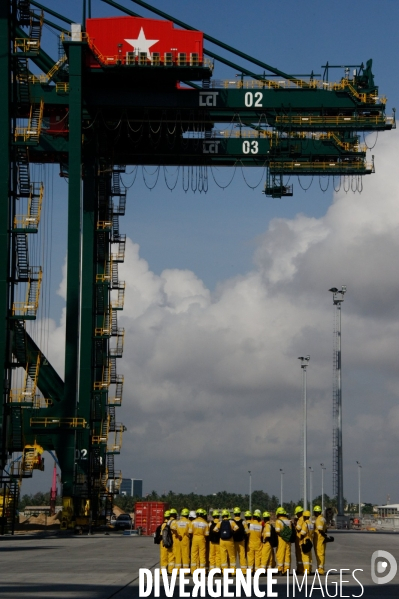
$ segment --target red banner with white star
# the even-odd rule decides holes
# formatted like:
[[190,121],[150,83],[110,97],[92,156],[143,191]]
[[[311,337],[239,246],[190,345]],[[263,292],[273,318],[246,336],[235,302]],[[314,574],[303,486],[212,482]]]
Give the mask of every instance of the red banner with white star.
[[119,56],[124,63],[127,55],[146,53],[149,61],[153,53],[159,53],[162,61],[165,53],[172,53],[175,62],[179,53],[186,53],[189,60],[191,53],[197,54],[201,63],[203,56],[203,33],[198,31],[188,31],[175,28],[171,21],[133,17],[113,17],[105,18],[87,19],[86,26],[89,42],[103,62],[110,64]]

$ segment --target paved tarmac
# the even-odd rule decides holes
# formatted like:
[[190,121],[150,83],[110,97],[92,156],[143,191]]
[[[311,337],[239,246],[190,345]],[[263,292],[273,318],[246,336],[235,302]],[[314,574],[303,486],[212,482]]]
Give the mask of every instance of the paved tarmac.
[[[0,537],[0,599],[134,599],[139,597],[139,568],[151,569],[159,566],[159,547],[153,544],[153,538],[124,536],[120,534],[96,534],[92,536],[30,536]],[[329,577],[326,588],[325,577],[321,577],[322,591],[317,581],[312,591],[313,575],[308,579],[307,594],[297,588],[293,591],[293,576],[289,577],[289,596],[286,578],[280,578],[272,590],[277,592],[279,597],[326,597],[330,596],[376,598],[399,597],[399,573],[390,584],[374,584],[371,578],[371,556],[375,550],[389,551],[399,563],[399,534],[352,532],[334,532],[335,542],[328,544],[326,567],[337,569]],[[261,577],[260,590],[267,592],[266,579]],[[355,574],[361,585],[352,578],[352,571],[356,568],[364,570]],[[340,589],[340,569],[346,569],[341,576],[343,581]],[[178,586],[172,596],[180,597]],[[228,590],[236,596],[234,584]],[[160,597],[166,596],[161,585]],[[388,567],[380,577],[390,571]],[[190,593],[190,585],[185,590]]]

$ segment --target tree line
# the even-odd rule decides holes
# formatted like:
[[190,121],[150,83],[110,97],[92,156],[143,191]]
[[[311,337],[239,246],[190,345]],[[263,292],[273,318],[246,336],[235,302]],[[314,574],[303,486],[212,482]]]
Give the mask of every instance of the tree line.
[[[143,498],[120,495],[116,496],[114,500],[115,505],[127,512],[133,511],[136,502],[145,501],[154,501],[167,503],[170,507],[174,507],[178,512],[185,507],[191,510],[195,510],[200,507],[204,508],[208,511],[212,509],[231,509],[236,506],[240,507],[244,511],[249,509],[249,494],[243,494],[229,493],[225,491],[214,494],[204,495],[192,493],[186,494],[170,491],[166,494],[159,495],[156,491],[152,491]],[[251,504],[252,510],[257,509],[264,511],[274,512],[280,505],[279,498],[274,495],[270,496],[262,490],[254,490],[251,495]],[[292,501],[287,502],[283,502],[283,506],[289,514],[293,514],[296,505],[303,505],[303,501],[299,500],[296,502]],[[325,508],[336,508],[337,502],[336,498],[332,498],[324,493],[324,504]],[[313,505],[322,505],[322,497],[319,495],[313,499]],[[346,506],[346,499],[344,503]]]
[[[38,492],[34,494],[25,494],[20,498],[18,506],[19,511],[23,511],[26,506],[50,506],[50,492],[42,493],[44,492]],[[62,498],[57,496],[56,503],[57,507],[62,505]]]
[[[249,509],[249,495],[229,493],[225,491],[214,494],[204,495],[192,493],[187,494],[170,492],[159,495],[156,491],[152,491],[143,498],[124,495],[116,495],[113,503],[126,512],[132,512],[136,502],[150,501],[163,502],[174,508],[179,512],[184,508],[195,510],[199,507],[209,510],[214,509],[231,509],[238,505],[243,511]],[[274,495],[270,496],[262,490],[254,490],[251,497],[251,504],[252,510],[257,509],[264,511],[274,512],[280,504],[279,499]],[[20,498],[18,509],[22,512],[26,506],[50,506],[50,493],[38,492],[34,494],[25,494]],[[284,502],[283,506],[289,514],[293,514],[296,505],[303,505],[303,500]],[[324,494],[324,508],[336,508],[337,503],[336,499]],[[373,507],[371,503],[367,503],[362,506],[362,514],[373,514]],[[348,513],[354,514],[358,513],[358,504],[348,504]],[[312,505],[322,505],[322,497],[319,495],[313,499]],[[57,495],[56,506],[62,506],[62,498]],[[347,505],[345,498],[343,505]]]

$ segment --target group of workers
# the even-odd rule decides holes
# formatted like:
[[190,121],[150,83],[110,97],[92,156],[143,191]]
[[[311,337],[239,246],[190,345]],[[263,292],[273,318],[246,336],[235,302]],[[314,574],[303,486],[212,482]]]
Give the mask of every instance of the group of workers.
[[246,510],[243,518],[240,507],[234,507],[232,516],[229,510],[212,510],[212,520],[208,521],[207,511],[201,508],[191,512],[187,509],[182,509],[179,517],[176,509],[170,509],[164,513],[164,522],[160,529],[160,566],[167,569],[170,575],[174,569],[190,568],[192,574],[197,568],[206,569],[219,568],[223,571],[227,568],[255,571],[261,569],[277,568],[280,576],[291,570],[291,543],[295,546],[296,565],[295,570],[297,574],[312,573],[312,548],[314,547],[318,573],[324,575],[326,543],[334,539],[326,534],[327,527],[320,505],[313,508],[314,520],[309,512],[299,505],[295,509],[295,516],[291,521],[284,507],[277,507],[275,522],[271,523],[271,514],[257,509],[252,513]]

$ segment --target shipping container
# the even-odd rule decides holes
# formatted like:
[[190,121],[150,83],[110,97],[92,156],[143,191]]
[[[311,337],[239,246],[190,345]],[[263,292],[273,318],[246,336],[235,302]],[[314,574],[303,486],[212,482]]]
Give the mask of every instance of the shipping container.
[[141,528],[142,534],[148,536],[150,536],[154,534],[158,525],[163,523],[164,517],[164,513],[169,507],[167,503],[159,502],[137,502],[135,505],[135,524],[134,522],[135,529]]

